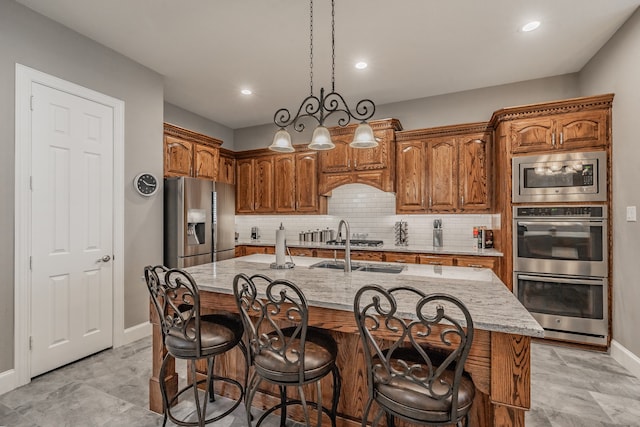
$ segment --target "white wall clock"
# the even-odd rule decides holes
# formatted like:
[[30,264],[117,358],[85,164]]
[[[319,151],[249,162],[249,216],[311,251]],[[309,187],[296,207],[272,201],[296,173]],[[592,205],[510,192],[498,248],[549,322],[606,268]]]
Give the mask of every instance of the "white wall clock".
[[137,175],[134,179],[134,187],[140,195],[149,197],[156,193],[158,189],[158,181],[156,177],[152,173],[144,172]]

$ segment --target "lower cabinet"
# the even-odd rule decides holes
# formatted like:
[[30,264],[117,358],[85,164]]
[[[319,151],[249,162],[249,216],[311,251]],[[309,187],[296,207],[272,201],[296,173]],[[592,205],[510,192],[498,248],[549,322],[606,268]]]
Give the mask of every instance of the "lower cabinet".
[[312,248],[301,248],[291,247],[293,248],[289,248],[289,253],[293,256],[302,256],[313,257],[314,255],[314,249]]
[[419,264],[437,265],[444,266],[454,266],[454,260],[453,256],[440,256],[438,255],[418,254]]
[[455,259],[455,265],[458,266],[480,268],[489,268],[496,271],[497,263],[497,259],[493,257],[488,257],[470,256],[466,257],[456,256]]
[[[458,255],[439,255],[419,253],[403,252],[369,251],[363,250],[351,250],[351,259],[358,261],[379,261],[393,263],[418,264],[448,266],[456,266],[476,268],[489,268],[499,275],[500,257],[488,256]],[[311,257],[344,259],[345,250],[341,249],[311,248],[290,247],[289,250],[292,256],[306,256]],[[236,257],[254,254],[275,254],[275,246],[264,246],[240,245],[236,247],[235,253]]]
[[384,252],[384,261],[389,262],[403,263],[410,264],[418,264],[418,255],[414,253],[404,253]]

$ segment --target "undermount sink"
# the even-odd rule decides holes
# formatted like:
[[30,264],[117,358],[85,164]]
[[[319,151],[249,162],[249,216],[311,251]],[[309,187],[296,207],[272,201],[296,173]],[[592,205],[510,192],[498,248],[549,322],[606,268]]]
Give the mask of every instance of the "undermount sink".
[[[362,263],[356,263],[352,262],[352,272],[358,271],[367,272],[375,272],[397,274],[403,271],[406,267],[405,265],[395,264],[384,264]],[[310,266],[310,268],[323,268],[344,270],[345,265],[344,261],[322,261]]]

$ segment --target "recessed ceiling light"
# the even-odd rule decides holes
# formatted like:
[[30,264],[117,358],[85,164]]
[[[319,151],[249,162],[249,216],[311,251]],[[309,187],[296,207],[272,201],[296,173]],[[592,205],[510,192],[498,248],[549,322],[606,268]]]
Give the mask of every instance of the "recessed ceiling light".
[[251,95],[252,93],[253,92],[249,89],[242,89],[241,92],[243,95]]
[[363,69],[367,68],[368,64],[366,62],[360,61],[362,62],[358,62],[355,64],[355,68],[359,69]]
[[536,29],[541,25],[540,21],[531,21],[523,26],[522,29],[523,32],[528,32],[532,31]]

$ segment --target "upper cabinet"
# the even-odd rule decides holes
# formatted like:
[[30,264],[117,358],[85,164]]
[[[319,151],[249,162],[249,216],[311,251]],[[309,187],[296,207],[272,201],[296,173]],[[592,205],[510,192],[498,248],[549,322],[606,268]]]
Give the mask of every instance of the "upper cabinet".
[[370,185],[384,191],[391,192],[395,190],[395,132],[402,129],[397,119],[387,119],[369,122],[379,143],[377,147],[362,149],[349,147],[357,124],[341,127],[335,127],[330,129],[335,149],[319,152],[319,163],[320,169],[318,190],[320,195],[325,195],[338,186],[351,183],[361,183]]
[[509,108],[497,111],[491,121],[499,125],[501,136],[506,137],[506,143],[511,154],[520,154],[542,152],[546,151],[600,148],[608,146],[610,135],[610,112],[612,96],[607,94],[602,96],[574,99],[534,105]]
[[492,134],[486,123],[471,124],[403,132],[397,133],[397,172],[396,213],[441,213],[488,212],[491,207],[490,181],[491,173]]
[[235,184],[235,163],[234,152],[227,150],[221,148],[219,156],[219,164],[217,181],[230,184]]
[[219,148],[223,141],[166,123],[164,125],[164,177],[179,176],[189,176],[206,179],[217,180],[219,165]]
[[285,214],[325,214],[327,205],[326,198],[318,196],[318,167],[317,152],[301,150],[297,152],[284,154],[276,154],[267,150],[255,150],[248,152],[241,152],[236,162],[236,213]]

